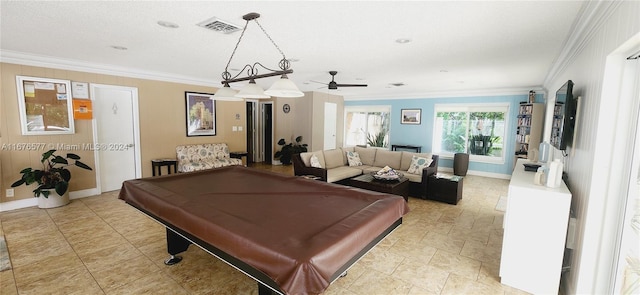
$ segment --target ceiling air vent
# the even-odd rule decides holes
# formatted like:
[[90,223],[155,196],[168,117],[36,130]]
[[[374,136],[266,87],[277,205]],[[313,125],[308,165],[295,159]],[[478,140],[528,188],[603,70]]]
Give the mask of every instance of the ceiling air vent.
[[197,24],[197,25],[207,29],[222,33],[229,34],[239,30],[241,30],[242,29],[238,26],[229,22],[224,21],[215,17],[211,17],[213,18],[208,19]]

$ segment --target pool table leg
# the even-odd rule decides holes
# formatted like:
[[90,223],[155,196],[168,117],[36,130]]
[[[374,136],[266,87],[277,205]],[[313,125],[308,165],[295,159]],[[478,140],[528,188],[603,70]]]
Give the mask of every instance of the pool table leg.
[[191,242],[176,233],[168,228],[166,228],[167,244],[167,249],[170,257],[163,262],[167,265],[171,265],[179,263],[182,259],[182,257],[175,254],[177,254],[186,251],[191,243]]

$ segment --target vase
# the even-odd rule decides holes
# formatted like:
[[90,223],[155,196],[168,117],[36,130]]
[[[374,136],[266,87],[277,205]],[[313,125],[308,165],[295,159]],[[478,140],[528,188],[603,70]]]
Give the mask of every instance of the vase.
[[65,192],[65,194],[61,196],[57,194],[54,190],[51,190],[49,195],[47,199],[42,195],[41,194],[38,198],[37,196],[38,202],[38,207],[43,209],[60,207],[69,204],[70,201],[69,196],[69,191]]
[[465,153],[458,153],[454,154],[454,161],[453,165],[454,175],[459,176],[466,176],[467,172],[468,172],[469,158],[469,154]]

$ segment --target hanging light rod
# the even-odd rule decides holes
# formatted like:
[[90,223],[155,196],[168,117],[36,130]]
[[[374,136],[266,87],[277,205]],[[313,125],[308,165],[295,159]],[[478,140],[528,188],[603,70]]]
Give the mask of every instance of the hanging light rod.
[[[222,79],[221,84],[225,85],[216,92],[217,99],[224,100],[230,100],[239,98],[268,98],[272,96],[285,97],[300,97],[304,95],[292,81],[288,79],[287,74],[294,73],[290,66],[290,62],[275,42],[258,21],[260,14],[253,12],[242,16],[246,23],[245,25],[222,75]],[[248,25],[250,21],[254,21],[283,57],[278,63],[280,70],[271,69],[258,62],[251,64],[246,64],[240,72],[234,76],[228,71],[229,66],[242,39],[246,31]],[[277,81],[265,92],[254,80],[275,76],[281,76],[281,78]],[[240,92],[236,93],[230,88],[229,84],[241,81],[249,81],[249,84],[244,87]],[[259,74],[259,68],[269,71],[267,73]],[[246,71],[247,77],[238,77]]]
[[270,77],[279,76],[293,73],[293,69],[286,69],[288,70],[275,71],[270,73],[253,75],[254,76],[249,76],[245,77],[237,78],[221,81],[221,84],[233,83],[238,82],[244,81],[248,81],[252,79],[258,79]]

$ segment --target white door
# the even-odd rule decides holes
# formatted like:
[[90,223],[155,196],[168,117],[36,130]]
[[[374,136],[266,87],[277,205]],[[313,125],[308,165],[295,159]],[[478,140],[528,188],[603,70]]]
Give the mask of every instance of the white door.
[[120,189],[123,181],[141,177],[140,161],[137,95],[137,88],[107,85],[91,84],[91,95],[93,102],[94,128],[94,145],[97,163],[98,187],[101,192],[111,191]]
[[337,127],[337,104],[333,103],[325,102],[324,113],[325,111],[324,122],[324,150],[336,149],[336,145],[337,137],[336,139]]

